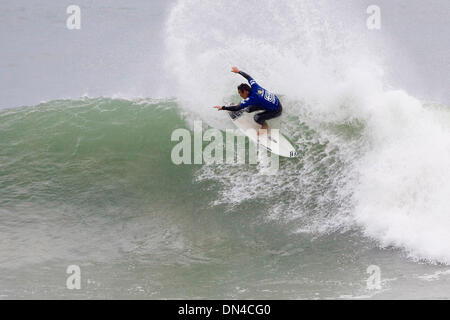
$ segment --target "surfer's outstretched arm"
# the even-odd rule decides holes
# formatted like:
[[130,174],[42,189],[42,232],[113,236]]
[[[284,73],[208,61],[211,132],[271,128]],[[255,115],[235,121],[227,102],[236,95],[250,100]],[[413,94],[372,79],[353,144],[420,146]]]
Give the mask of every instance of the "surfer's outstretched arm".
[[236,105],[234,106],[222,106],[221,110],[233,111],[237,111],[243,108],[241,105]]
[[237,73],[241,75],[245,78],[246,78],[250,85],[256,84],[256,82],[251,76],[244,72],[239,70],[237,67],[232,67],[232,72]]
[[237,72],[249,81],[254,80],[251,76],[246,73],[242,71]]
[[217,108],[219,110],[236,111],[241,110],[239,109],[243,109],[243,106],[239,105],[234,105],[236,106],[214,106],[214,108]]

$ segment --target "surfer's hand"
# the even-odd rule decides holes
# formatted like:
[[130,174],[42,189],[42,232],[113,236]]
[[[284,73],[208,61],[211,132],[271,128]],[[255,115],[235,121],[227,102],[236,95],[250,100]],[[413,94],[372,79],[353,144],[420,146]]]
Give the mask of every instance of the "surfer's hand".
[[239,69],[235,66],[234,67],[233,65],[232,70],[231,72],[238,73],[239,73]]
[[215,106],[212,108],[215,108],[219,110],[222,110],[222,106]]

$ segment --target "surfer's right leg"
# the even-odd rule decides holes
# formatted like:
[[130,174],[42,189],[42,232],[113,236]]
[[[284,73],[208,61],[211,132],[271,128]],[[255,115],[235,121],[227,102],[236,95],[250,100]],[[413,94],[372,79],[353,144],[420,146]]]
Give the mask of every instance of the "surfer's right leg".
[[278,110],[274,111],[269,111],[267,110],[263,112],[256,114],[254,117],[255,122],[256,122],[261,125],[261,129],[268,129],[268,126],[266,120],[272,119],[277,117],[281,115],[282,111],[282,107],[280,103],[280,106]]

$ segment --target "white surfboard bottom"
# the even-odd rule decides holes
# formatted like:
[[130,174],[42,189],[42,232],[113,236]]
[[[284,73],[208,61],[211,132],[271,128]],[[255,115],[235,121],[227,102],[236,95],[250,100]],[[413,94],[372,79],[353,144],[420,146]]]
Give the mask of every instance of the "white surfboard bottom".
[[248,113],[243,109],[238,111],[229,111],[228,114],[233,122],[239,130],[250,138],[253,142],[262,146],[273,153],[283,157],[295,157],[296,153],[295,149],[289,141],[276,129],[270,129],[258,136],[257,133],[261,126],[253,120],[254,113]]

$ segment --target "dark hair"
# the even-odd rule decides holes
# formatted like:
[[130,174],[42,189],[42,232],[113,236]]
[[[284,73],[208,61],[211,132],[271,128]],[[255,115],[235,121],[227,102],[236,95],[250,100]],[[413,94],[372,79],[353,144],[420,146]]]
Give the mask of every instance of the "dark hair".
[[251,92],[251,88],[248,84],[244,83],[241,84],[236,88],[240,91],[246,91]]

